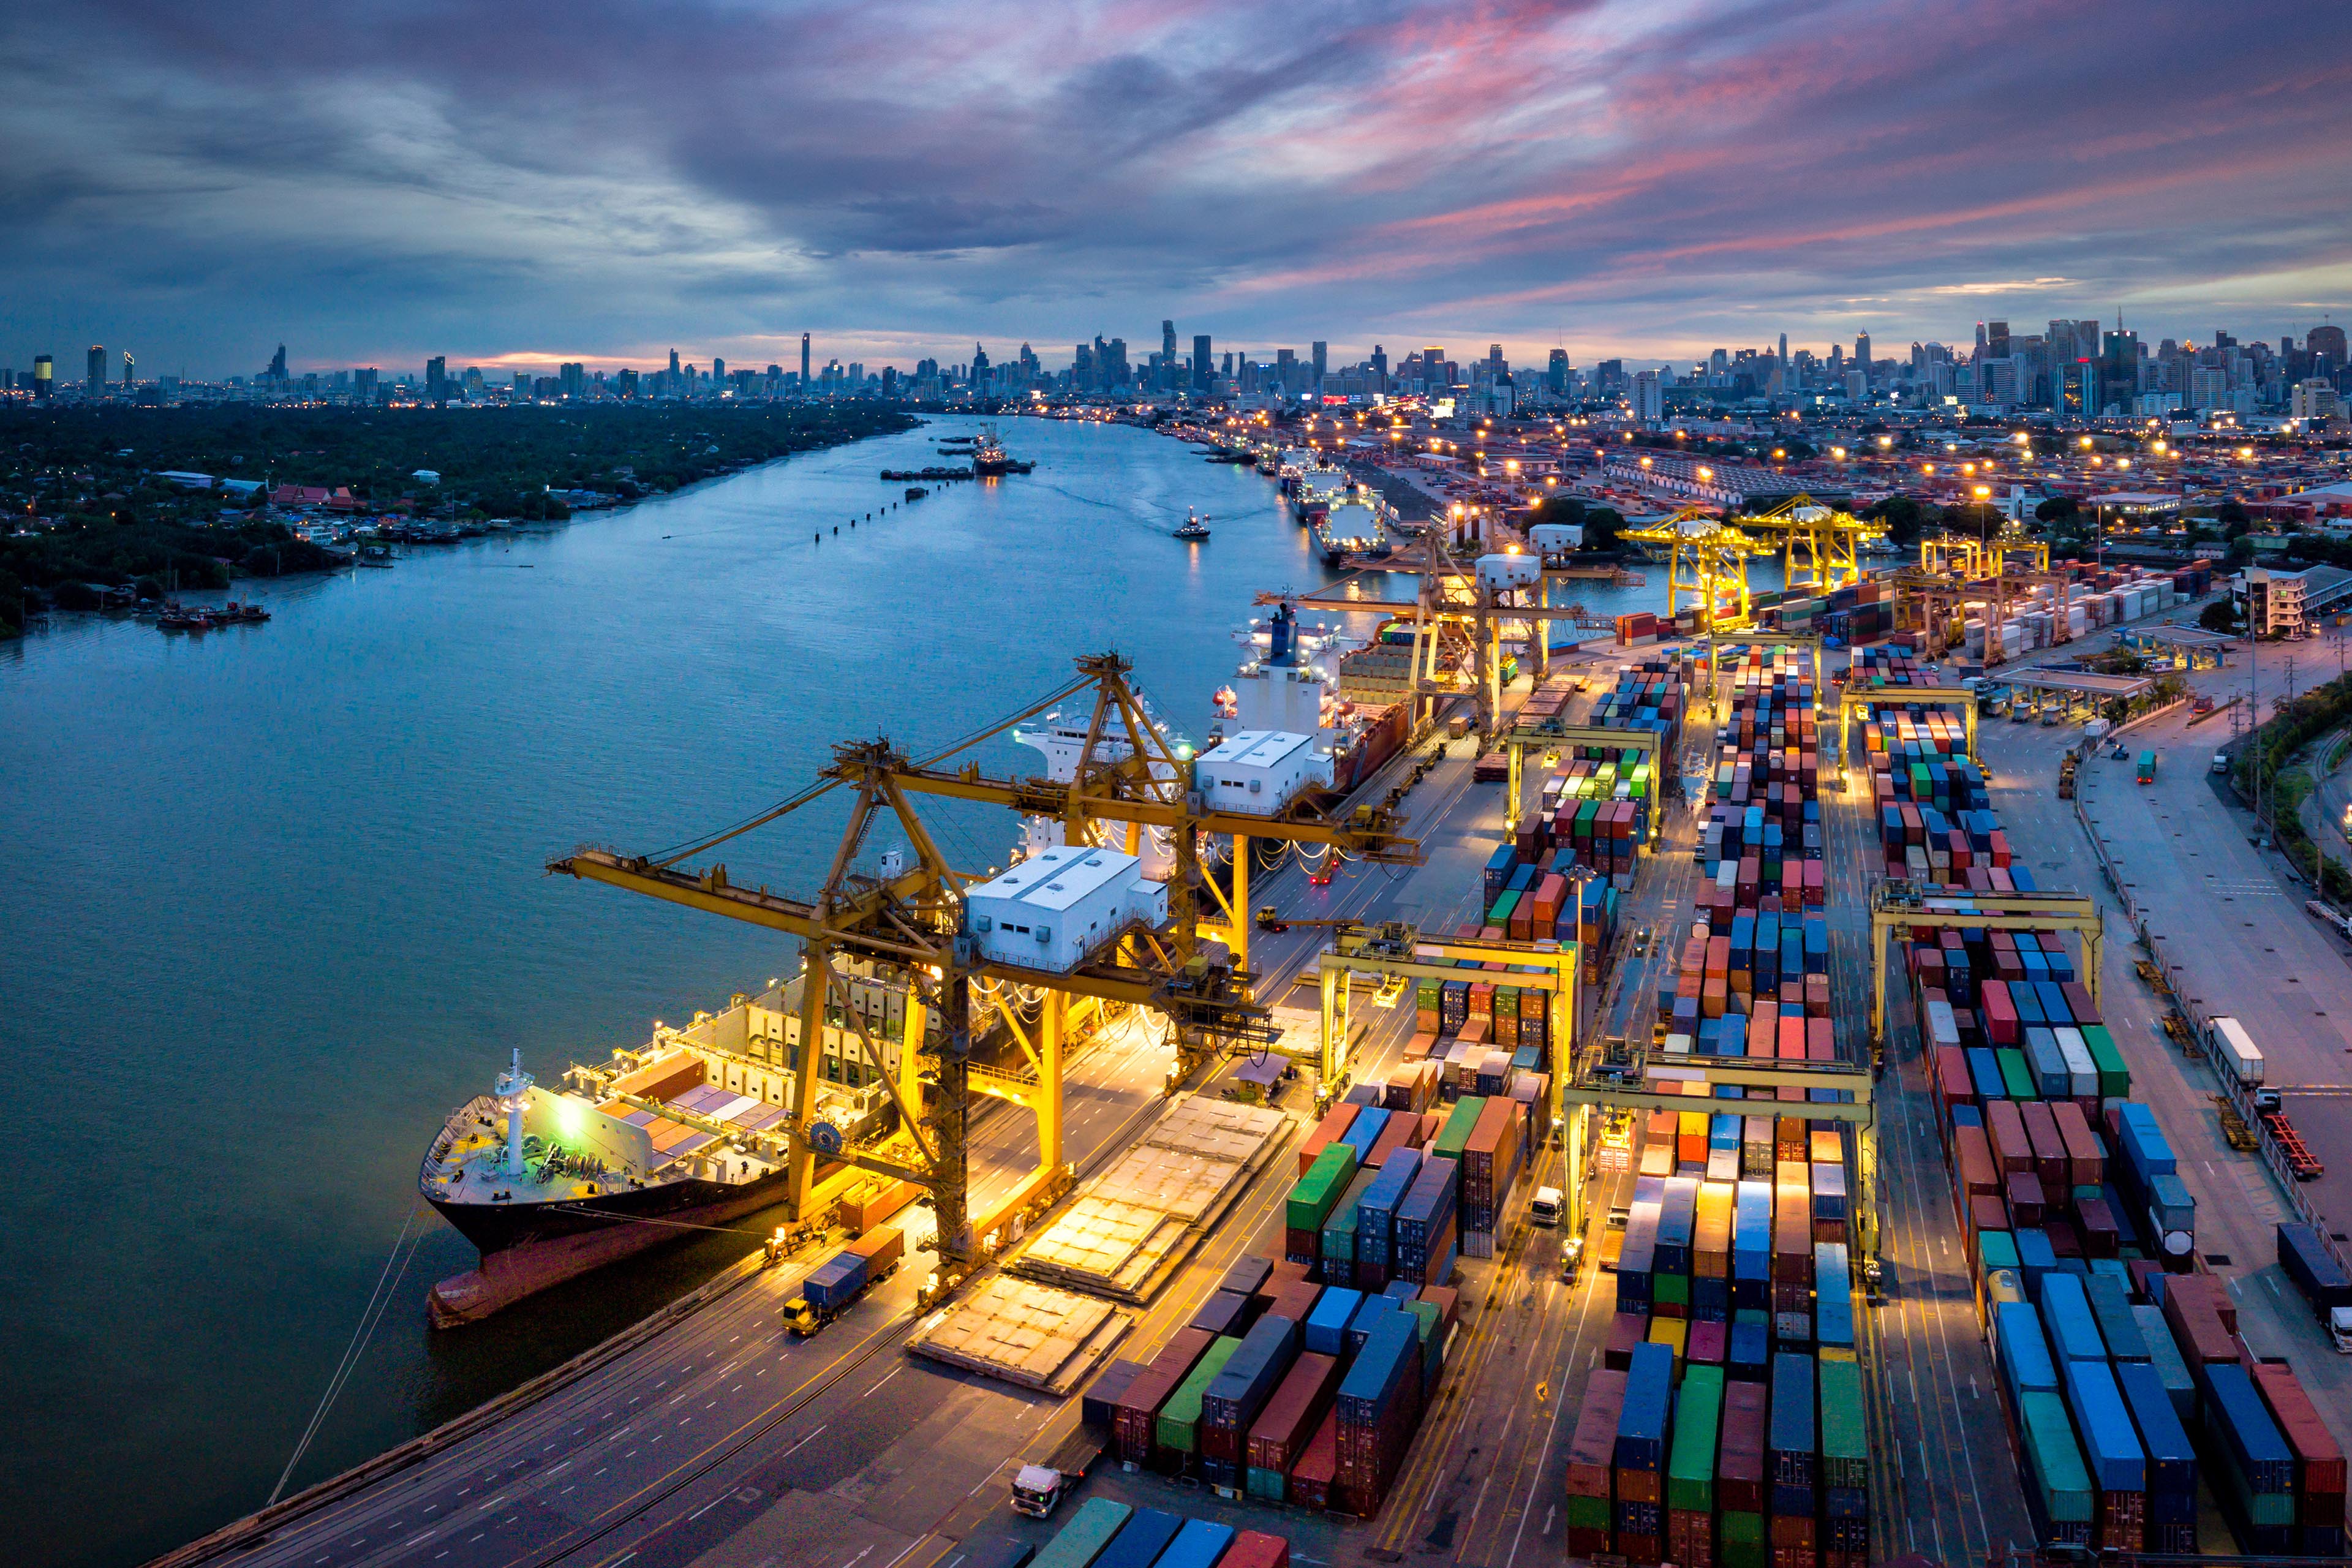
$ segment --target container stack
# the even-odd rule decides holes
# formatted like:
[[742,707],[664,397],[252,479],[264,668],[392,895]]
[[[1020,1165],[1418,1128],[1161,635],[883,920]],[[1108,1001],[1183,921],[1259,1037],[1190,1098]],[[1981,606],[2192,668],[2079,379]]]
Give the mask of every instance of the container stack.
[[1456,1323],[1455,1292],[1392,1283],[1386,1294],[1319,1285],[1297,1263],[1247,1258],[1235,1265],[1186,1326],[1155,1354],[1095,1389],[1111,1428],[1109,1449],[1126,1467],[1206,1482],[1226,1495],[1369,1514],[1377,1511],[1437,1384]]
[[1654,1563],[1663,1561],[1665,1447],[1673,1396],[1674,1356],[1663,1344],[1645,1343],[1633,1348],[1626,1373],[1624,1394],[1612,1448],[1615,1551],[1633,1563]]
[[[1764,989],[1756,987],[1752,965],[1741,963],[1750,994],[1786,999],[1779,985],[1804,974],[1801,944],[1792,952],[1780,932],[1798,926],[1802,910],[1822,907],[1825,896],[1822,821],[1818,793],[1816,677],[1808,657],[1750,649],[1727,669],[1731,689],[1731,710],[1718,731],[1706,817],[1696,851],[1704,873],[1697,900],[1718,937],[1730,937],[1743,957],[1752,953],[1763,961]],[[1734,931],[1734,915],[1770,913],[1776,919]],[[1819,955],[1826,975],[1826,928]],[[1726,980],[1732,966],[1725,954]]]

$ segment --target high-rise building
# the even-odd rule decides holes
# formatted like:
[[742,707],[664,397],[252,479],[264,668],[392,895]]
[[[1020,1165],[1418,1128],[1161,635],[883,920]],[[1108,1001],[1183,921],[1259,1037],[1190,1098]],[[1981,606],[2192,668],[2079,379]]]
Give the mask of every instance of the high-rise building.
[[1549,391],[1557,395],[1565,395],[1571,366],[1568,352],[1563,348],[1555,348],[1549,352],[1547,368],[1547,386]]
[[1856,335],[1854,345],[1854,359],[1866,374],[1874,363],[1870,335],[1866,332],[1861,332]]
[[1192,390],[1201,393],[1207,392],[1213,370],[1212,335],[1203,333],[1194,335],[1190,383]]
[[2011,353],[2010,327],[2006,321],[1995,321],[1984,324],[1986,352],[1990,357],[2004,359],[2010,357]]
[[1663,419],[1663,388],[1659,373],[1654,370],[1644,370],[1636,374],[1633,381],[1633,412],[1635,418],[1645,423],[1657,423]]
[[1172,367],[1177,360],[1177,338],[1173,320],[1162,319],[1162,348],[1163,364]]
[[36,356],[34,363],[34,390],[37,400],[47,401],[52,395],[54,376],[54,363],[52,355],[44,353]]
[[376,399],[380,379],[380,369],[376,367],[356,368],[352,373],[352,391],[355,400],[372,404]]
[[1778,360],[1782,366],[1786,366],[1790,359],[1787,333],[1783,331],[1779,335],[1778,345]]
[[811,333],[803,331],[801,341],[801,355],[800,384],[804,393],[809,389],[811,378]]
[[94,395],[102,393],[106,380],[107,352],[102,345],[93,345],[88,350],[86,386],[89,392]]
[[1420,352],[1423,363],[1423,377],[1433,387],[1444,384],[1447,379],[1444,368],[1448,361],[1447,351],[1442,345],[1424,345]]
[[272,360],[264,374],[269,381],[282,383],[289,379],[286,347],[282,342],[278,345]]
[[579,361],[561,363],[558,377],[562,395],[568,398],[578,400],[585,397],[585,374],[584,363]]
[[1383,344],[1376,343],[1369,363],[1378,381],[1378,389],[1385,391],[1389,369],[1389,362]]
[[446,373],[446,356],[435,356],[428,359],[425,370],[427,400],[436,405],[445,404],[450,396]]
[[726,379],[725,363],[723,358],[714,357],[711,376],[714,386]]
[[1319,391],[1328,371],[1328,343],[1322,341],[1317,341],[1311,343],[1311,357],[1313,380],[1316,390]]
[[2305,345],[2305,353],[2316,359],[2326,359],[2332,369],[2342,370],[2347,364],[2347,340],[2345,329],[2332,324],[2313,328],[2306,336]]
[[135,363],[134,357],[129,351],[125,351],[122,356],[122,369],[121,384],[125,391],[131,390],[135,381]]

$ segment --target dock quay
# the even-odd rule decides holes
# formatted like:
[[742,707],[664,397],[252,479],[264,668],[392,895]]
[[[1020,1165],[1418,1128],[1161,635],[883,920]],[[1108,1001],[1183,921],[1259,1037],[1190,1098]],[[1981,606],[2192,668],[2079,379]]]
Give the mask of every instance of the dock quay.
[[[157,1561],[320,1567],[826,1561],[931,1568],[999,1537],[1031,1543],[1171,1514],[1230,1534],[1234,1565],[1269,1537],[1297,1561],[1502,1565],[1573,1560],[1961,1563],[2057,1545],[2228,1554],[2340,1552],[2341,1465],[2352,1380],[2276,1258],[2280,1222],[2351,1229],[2352,1102],[2336,1093],[2352,1030],[2352,943],[2299,910],[2305,891],[2253,837],[2184,708],[2141,722],[2127,739],[2166,759],[2149,785],[2102,752],[2079,761],[2075,799],[2051,787],[2079,729],[1963,721],[1964,695],[1895,653],[1829,651],[1804,635],[1726,634],[1715,646],[1579,644],[1504,690],[1491,746],[1428,723],[1339,807],[1247,822],[1173,799],[1134,765],[1129,822],[1342,847],[1359,858],[1326,884],[1290,867],[1202,882],[1197,951],[1154,973],[1133,927],[1057,972],[1103,1019],[1066,1064],[1059,1003],[1021,1026],[1034,1073],[991,1072],[958,1180],[872,1156],[933,1183],[934,1202],[904,1212],[908,1263],[805,1339],[782,1321],[828,1249],[741,1267],[620,1342],[399,1452]],[[909,1353],[963,1302],[1044,1287],[1086,1298],[1085,1377]],[[2164,1026],[2176,1009],[2199,1036],[2220,1016],[2244,1020],[2323,1175],[2295,1184],[2224,1139],[2212,1052],[2187,1056]],[[561,868],[698,910],[801,931],[813,905],[615,856]],[[1101,1458],[1050,1519],[1009,1510],[1011,1478],[1080,1436],[1090,1398],[1108,1415]],[[978,772],[867,754],[841,784],[997,800]],[[1181,1163],[1168,1119],[1243,1108],[1220,1124],[1231,1158]],[[988,987],[1052,986],[982,944],[955,959]],[[919,868],[895,863],[858,893],[920,908]],[[1060,785],[1027,779],[1001,792],[1023,814],[1067,814]],[[2200,694],[2243,695],[2249,672],[2230,663],[2187,676]],[[2055,1154],[2010,1129],[2081,1128]],[[1479,782],[1477,752],[1508,752],[1504,782]],[[818,947],[876,940],[819,921]]]

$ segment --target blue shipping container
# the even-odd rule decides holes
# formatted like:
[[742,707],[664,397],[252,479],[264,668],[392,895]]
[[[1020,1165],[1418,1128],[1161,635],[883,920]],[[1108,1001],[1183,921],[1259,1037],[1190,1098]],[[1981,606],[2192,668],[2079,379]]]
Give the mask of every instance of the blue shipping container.
[[1613,1451],[1616,1468],[1654,1472],[1663,1469],[1664,1443],[1672,1394],[1674,1358],[1672,1351],[1663,1343],[1644,1342],[1634,1347],[1627,1372],[1627,1381]]
[[1094,1568],[1151,1568],[1184,1523],[1182,1517],[1150,1507],[1138,1508],[1094,1563]]
[[1187,1520],[1159,1561],[1155,1568],[1213,1568],[1233,1541],[1236,1531],[1230,1526],[1198,1518]]
[[2076,1359],[2104,1361],[2107,1354],[2087,1300],[2081,1278],[2055,1269],[2043,1277],[2041,1287],[2040,1309],[2056,1359],[2061,1362]]
[[1304,1328],[1305,1349],[1311,1352],[1340,1357],[1347,1353],[1346,1332],[1349,1321],[1362,1307],[1362,1293],[1354,1289],[1334,1287],[1326,1289],[1307,1317]]
[[2096,1488],[2103,1492],[2140,1492],[2146,1489],[2146,1460],[2128,1411],[2109,1364],[2101,1361],[2071,1360],[2063,1367],[2068,1403],[2074,1414],[2085,1460]]

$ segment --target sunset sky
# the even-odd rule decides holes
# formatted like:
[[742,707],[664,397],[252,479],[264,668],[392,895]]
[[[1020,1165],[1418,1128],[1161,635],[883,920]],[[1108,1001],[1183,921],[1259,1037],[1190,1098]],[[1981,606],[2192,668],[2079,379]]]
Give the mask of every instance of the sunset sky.
[[1763,342],[1970,341],[1977,320],[2116,315],[2149,338],[2294,334],[2352,313],[2352,30],[2340,5],[1968,3],[1429,5],[846,4],[213,0],[199,5],[87,1],[12,10],[0,28],[1,365],[50,351],[71,375],[89,342],[136,353],[143,374],[257,372],[282,339],[296,370],[358,364],[651,363],[667,355],[795,363],[803,329],[824,357],[906,364],[1034,343],[1050,366],[1095,332],[1156,348],[1160,320],[1259,353],[1329,339],[1336,361],[1437,342],[1467,357],[1498,340],[1517,358],[1680,357]]

